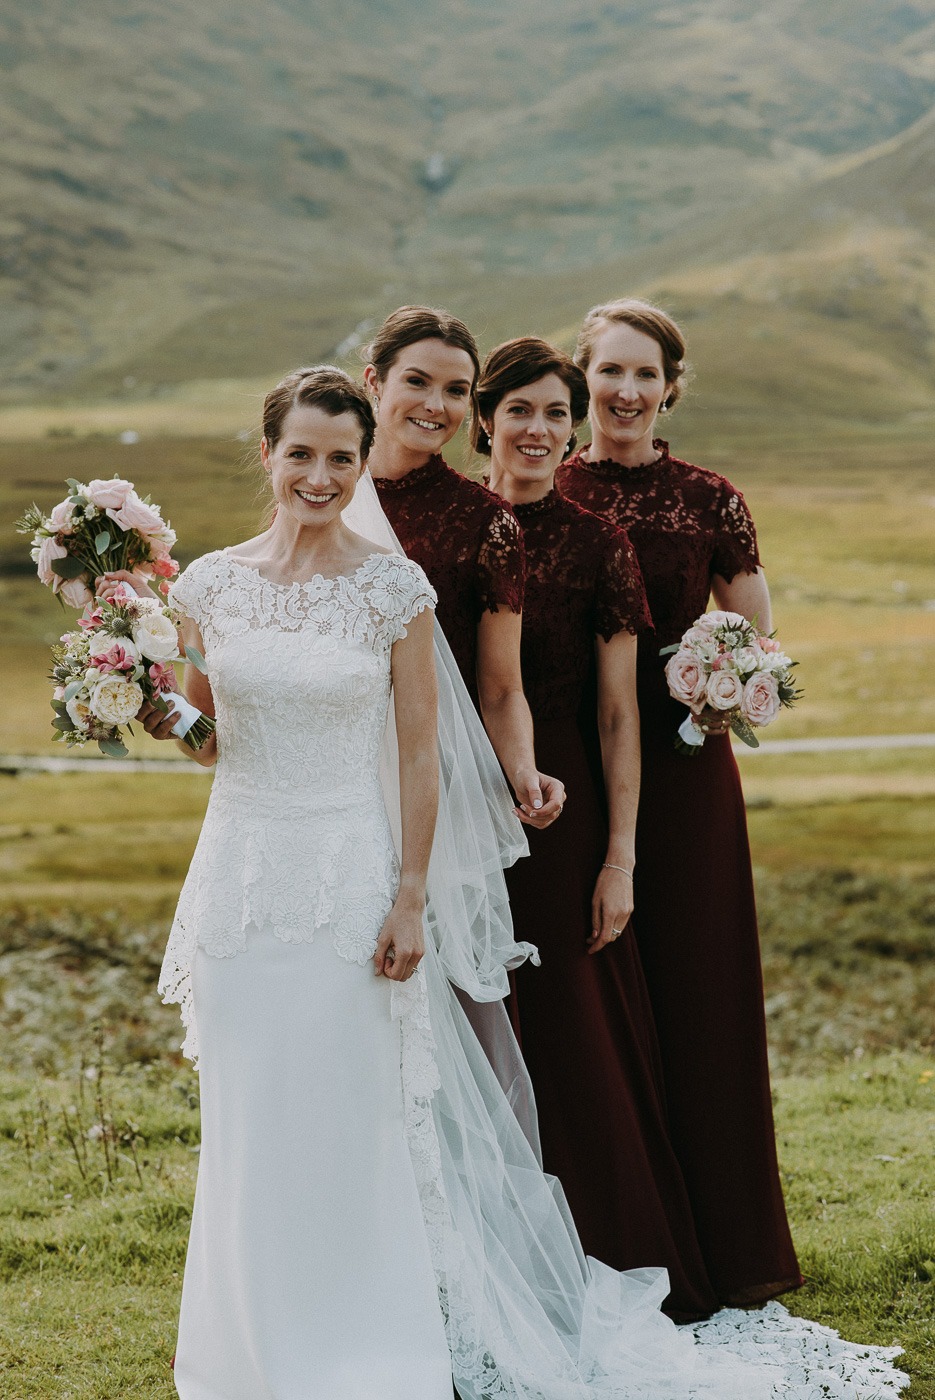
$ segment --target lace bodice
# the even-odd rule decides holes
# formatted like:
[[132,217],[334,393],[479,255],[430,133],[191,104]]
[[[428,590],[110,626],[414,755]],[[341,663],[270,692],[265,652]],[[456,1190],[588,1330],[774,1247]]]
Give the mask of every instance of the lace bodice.
[[351,575],[280,586],[222,551],[197,559],[171,587],[170,602],[199,625],[217,714],[218,765],[203,829],[181,897],[160,984],[167,1000],[182,1001],[184,1018],[190,1011],[190,965],[196,946],[216,956],[233,956],[244,948],[250,929],[268,930],[285,942],[309,941],[325,923],[338,954],[361,964],[368,959],[395,896],[398,868],[379,781],[379,760],[391,689],[391,650],[417,612],[434,605],[435,595],[419,565],[397,555],[373,554]]
[[[560,467],[556,482],[563,495],[626,531],[638,556],[655,629],[654,650],[676,642],[707,605],[714,575],[730,580],[739,572],[754,572],[760,562],[753,522],[742,495],[725,478],[670,456],[666,442],[656,439],[657,461],[643,467],[627,468],[610,461],[590,463],[577,454]],[[648,641],[640,648],[644,659],[651,653]]]
[[520,529],[510,509],[498,496],[449,467],[439,455],[399,480],[373,478],[381,504],[406,554],[422,567],[438,595],[437,616],[472,698],[476,701],[477,623],[484,612],[504,608],[520,613],[523,605],[524,553]]
[[526,582],[522,637],[522,668],[524,689],[535,721],[575,718],[594,666],[594,640],[598,636],[608,640],[622,629],[637,634],[651,626],[639,565],[627,534],[552,491],[540,501],[513,506],[523,531],[526,554]]

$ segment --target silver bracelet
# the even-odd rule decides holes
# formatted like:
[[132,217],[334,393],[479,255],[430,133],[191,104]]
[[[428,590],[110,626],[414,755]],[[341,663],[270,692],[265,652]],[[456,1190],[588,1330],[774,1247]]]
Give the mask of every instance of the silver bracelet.
[[610,868],[618,871],[628,877],[632,882],[633,876],[633,872],[621,866],[606,862],[602,864],[602,868]]

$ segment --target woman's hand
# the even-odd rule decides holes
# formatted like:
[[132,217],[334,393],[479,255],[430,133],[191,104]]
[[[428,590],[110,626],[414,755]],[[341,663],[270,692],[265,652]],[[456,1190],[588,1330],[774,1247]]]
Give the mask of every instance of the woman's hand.
[[401,892],[383,927],[373,958],[376,974],[384,976],[391,980],[405,981],[414,973],[425,952],[422,917],[423,913],[423,902]]
[[124,584],[139,596],[152,598],[162,603],[162,599],[150,586],[147,579],[126,570],[114,570],[106,573],[98,577],[95,584],[95,591],[98,597],[105,601],[111,601],[119,585]]
[[176,738],[171,732],[173,727],[179,721],[179,712],[172,706],[171,693],[163,697],[169,706],[168,712],[163,712],[146,699],[137,714],[136,719],[153,738],[163,740]]
[[592,933],[588,940],[588,954],[597,953],[622,934],[633,912],[634,904],[632,879],[621,871],[605,865],[598,876],[592,900]]
[[550,825],[560,815],[566,800],[566,791],[560,780],[534,770],[528,773],[517,774],[515,785],[517,801],[516,812],[523,823],[541,829]]
[[693,723],[698,730],[707,735],[725,734],[730,728],[731,717],[730,712],[721,711],[706,705],[701,711],[693,716]]

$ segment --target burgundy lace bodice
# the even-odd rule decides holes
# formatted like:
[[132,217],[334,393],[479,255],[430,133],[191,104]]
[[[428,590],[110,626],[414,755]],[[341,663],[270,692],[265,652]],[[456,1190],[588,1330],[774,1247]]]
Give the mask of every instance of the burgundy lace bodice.
[[525,567],[522,533],[515,517],[500,497],[449,467],[440,456],[433,456],[425,465],[397,480],[374,478],[382,506],[406,554],[423,568],[438,595],[437,616],[471,695],[476,700],[477,625],[483,612],[506,608],[517,613],[522,611]]
[[638,633],[652,626],[639,566],[628,535],[553,491],[539,501],[513,506],[522,527],[526,552],[526,586],[522,635],[522,667],[524,687],[534,721],[575,718],[594,666],[595,637],[607,640],[622,630]]
[[556,480],[561,494],[627,531],[639,560],[655,629],[653,654],[646,643],[640,648],[644,660],[676,641],[707,607],[714,575],[730,580],[740,572],[753,573],[760,563],[754,525],[742,495],[725,478],[670,456],[666,442],[656,439],[657,460],[643,467],[627,468],[610,461],[595,463],[584,461],[579,453],[560,467]]

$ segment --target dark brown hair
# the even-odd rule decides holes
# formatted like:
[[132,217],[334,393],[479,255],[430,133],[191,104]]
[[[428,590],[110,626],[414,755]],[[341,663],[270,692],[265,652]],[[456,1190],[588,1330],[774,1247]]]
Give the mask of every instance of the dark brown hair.
[[273,448],[280,439],[287,414],[297,405],[317,407],[336,418],[347,411],[356,417],[361,429],[360,459],[366,460],[373,442],[376,426],[372,407],[364,389],[342,370],[329,364],[297,369],[287,376],[266,396],[262,415],[263,434],[269,447]]
[[577,427],[588,414],[589,393],[585,374],[566,353],[537,337],[519,337],[499,345],[488,354],[482,369],[477,389],[478,414],[472,425],[472,443],[476,451],[490,456],[490,439],[480,419],[491,421],[497,406],[508,393],[537,382],[552,372],[568,387],[570,396],[570,412],[573,425]]
[[465,323],[445,310],[423,306],[401,306],[389,315],[362,353],[367,362],[373,365],[379,382],[384,381],[388,372],[403,349],[422,340],[435,339],[450,347],[461,349],[469,355],[474,368],[474,376],[471,391],[471,407],[476,411],[476,386],[480,371],[480,359],[476,341]]
[[596,337],[608,322],[626,324],[654,339],[660,347],[664,378],[670,389],[662,407],[671,409],[681,396],[687,369],[684,358],[686,349],[685,339],[678,325],[666,312],[643,301],[633,298],[622,298],[594,306],[587,314],[579,332],[575,353],[575,361],[585,372],[590,362]]

